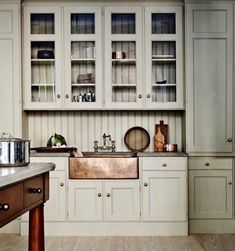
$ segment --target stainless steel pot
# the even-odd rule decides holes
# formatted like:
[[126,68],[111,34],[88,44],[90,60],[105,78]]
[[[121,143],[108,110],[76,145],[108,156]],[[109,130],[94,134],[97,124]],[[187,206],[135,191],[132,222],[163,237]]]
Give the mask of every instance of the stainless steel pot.
[[7,133],[3,133],[1,138],[0,136],[0,167],[3,166],[12,166],[10,167],[17,166],[25,166],[29,164],[30,160],[30,141],[28,140],[24,140],[17,138],[12,137],[11,135]]

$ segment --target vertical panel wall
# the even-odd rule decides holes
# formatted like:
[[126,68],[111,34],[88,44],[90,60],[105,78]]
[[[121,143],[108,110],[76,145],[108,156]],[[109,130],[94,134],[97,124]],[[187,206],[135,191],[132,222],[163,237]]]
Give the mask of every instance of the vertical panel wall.
[[52,134],[54,129],[56,133],[62,134],[66,139],[68,145],[76,145],[81,151],[93,151],[94,140],[98,140],[100,145],[102,145],[102,135],[105,133],[111,135],[112,140],[116,140],[117,151],[124,151],[128,150],[124,143],[124,137],[125,133],[130,127],[137,126],[142,126],[149,132],[151,139],[150,145],[146,151],[153,151],[153,139],[155,132],[155,124],[158,124],[160,120],[164,120],[164,123],[169,124],[169,143],[177,143],[180,152],[182,149],[182,112],[178,112],[172,111],[168,112],[146,111],[100,111],[83,111],[79,112],[75,112],[32,112],[28,113],[29,138],[31,141],[31,146],[46,146],[47,141]]

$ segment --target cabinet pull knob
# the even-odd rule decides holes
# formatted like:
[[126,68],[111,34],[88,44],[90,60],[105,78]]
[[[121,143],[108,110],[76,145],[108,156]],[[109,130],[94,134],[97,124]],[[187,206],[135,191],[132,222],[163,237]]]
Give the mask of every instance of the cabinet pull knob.
[[206,161],[205,166],[209,166],[210,165],[208,161],[207,163]]
[[147,187],[148,185],[147,181],[146,183],[145,181],[144,186]]
[[168,165],[165,163],[163,163],[162,166],[165,167]]
[[61,98],[61,95],[59,94],[57,94],[57,98]]
[[101,197],[101,193],[98,193],[98,197]]
[[232,181],[230,181],[229,180],[228,185],[231,185],[232,183]]
[[147,98],[150,98],[150,94],[147,94]]
[[110,197],[110,193],[107,193],[107,197]]
[[60,186],[63,187],[64,185],[63,181],[62,183],[61,181]]
[[139,93],[138,98],[141,99],[142,97],[141,93],[140,95]]
[[228,142],[232,142],[232,138],[228,138],[227,140]]
[[9,204],[5,203],[4,204],[0,204],[0,210],[7,211],[8,211],[10,207]]
[[64,96],[67,98],[69,98],[69,95],[67,94]]
[[33,193],[41,194],[42,193],[42,189],[40,188],[32,188],[31,191]]

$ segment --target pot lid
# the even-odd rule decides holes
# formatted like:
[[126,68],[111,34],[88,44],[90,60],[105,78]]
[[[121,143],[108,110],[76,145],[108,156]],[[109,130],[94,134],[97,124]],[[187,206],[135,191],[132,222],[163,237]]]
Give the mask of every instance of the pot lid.
[[15,138],[9,133],[3,132],[0,138],[0,142],[7,142],[5,141],[10,142],[20,142],[25,141],[27,140],[23,140],[19,138]]

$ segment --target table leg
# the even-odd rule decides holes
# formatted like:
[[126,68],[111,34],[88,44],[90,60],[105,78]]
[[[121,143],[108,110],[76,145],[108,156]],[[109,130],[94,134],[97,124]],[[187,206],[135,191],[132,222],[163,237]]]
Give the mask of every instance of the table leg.
[[28,251],[44,251],[44,209],[43,211],[44,204],[40,204],[40,205],[36,207],[29,211],[29,228],[28,247]]

